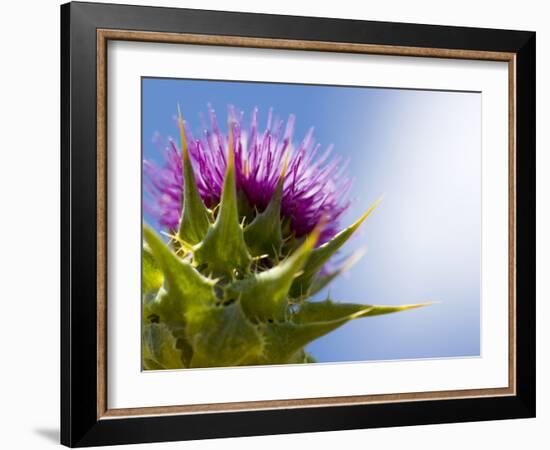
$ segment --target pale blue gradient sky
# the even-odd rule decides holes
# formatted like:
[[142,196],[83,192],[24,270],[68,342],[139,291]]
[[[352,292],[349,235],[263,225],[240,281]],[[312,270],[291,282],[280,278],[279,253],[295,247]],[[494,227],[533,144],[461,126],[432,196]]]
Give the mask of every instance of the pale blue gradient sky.
[[308,349],[320,362],[474,356],[480,353],[481,117],[481,93],[473,93],[277,84],[160,79],[145,78],[143,82],[143,151],[145,159],[160,160],[159,153],[151,139],[155,131],[164,136],[177,136],[177,127],[173,119],[178,101],[186,118],[197,135],[201,128],[200,112],[206,115],[206,106],[209,102],[216,108],[222,127],[227,105],[232,104],[244,111],[247,122],[255,105],[260,109],[260,124],[265,124],[268,108],[284,118],[293,112],[297,118],[295,140],[300,140],[310,126],[315,126],[315,139],[324,146],[333,143],[336,153],[352,160],[348,171],[355,180],[351,190],[352,206],[342,220],[342,226],[347,226],[360,216],[382,194],[383,201],[345,248],[344,255],[359,248],[367,249],[365,255],[346,275],[336,280],[330,287],[330,294],[335,300],[374,304],[399,304],[435,301],[440,302],[426,308],[378,317],[356,320],[311,344]]

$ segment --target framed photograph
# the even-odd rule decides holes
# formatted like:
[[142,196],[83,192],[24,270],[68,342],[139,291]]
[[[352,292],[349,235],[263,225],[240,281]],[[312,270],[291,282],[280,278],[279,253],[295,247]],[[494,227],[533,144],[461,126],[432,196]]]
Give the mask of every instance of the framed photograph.
[[71,3],[61,6],[62,221],[61,442],[70,447],[535,417],[535,32],[84,3]]

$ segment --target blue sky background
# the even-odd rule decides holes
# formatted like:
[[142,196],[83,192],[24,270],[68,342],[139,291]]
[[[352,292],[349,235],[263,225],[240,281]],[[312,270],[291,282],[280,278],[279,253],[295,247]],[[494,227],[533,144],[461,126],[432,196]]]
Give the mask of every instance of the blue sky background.
[[180,103],[184,117],[198,136],[201,127],[200,113],[207,115],[207,103],[213,104],[223,128],[226,106],[232,104],[244,111],[246,124],[255,105],[259,108],[259,124],[265,124],[269,107],[273,107],[275,115],[285,118],[292,113],[296,115],[295,141],[301,140],[310,126],[315,126],[315,139],[324,146],[334,143],[334,153],[350,158],[349,175],[355,180],[349,195],[355,201],[341,221],[342,227],[349,225],[383,194],[383,201],[362,226],[357,236],[347,243],[344,253],[365,247],[366,254],[349,272],[330,285],[331,298],[339,301],[389,305],[436,301],[441,302],[429,307],[390,315],[356,320],[311,344],[307,349],[321,362],[475,356],[480,354],[481,171],[481,93],[471,93],[389,89],[144,78],[143,83],[143,158],[159,162],[163,159],[151,139],[156,131],[165,137],[179,135],[175,122],[176,104]]

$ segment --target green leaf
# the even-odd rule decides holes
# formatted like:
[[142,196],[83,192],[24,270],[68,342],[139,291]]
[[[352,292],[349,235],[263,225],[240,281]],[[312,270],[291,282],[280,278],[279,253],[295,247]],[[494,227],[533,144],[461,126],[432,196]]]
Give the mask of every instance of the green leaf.
[[151,249],[156,260],[163,271],[165,280],[164,291],[159,291],[159,295],[149,304],[149,309],[167,321],[184,322],[186,313],[192,310],[204,308],[215,304],[217,300],[214,289],[215,281],[203,276],[189,263],[179,258],[160,238],[155,232],[148,227],[144,227],[144,237]]
[[193,356],[191,360],[191,367],[220,367],[244,365],[258,358],[263,349],[263,341],[255,326],[250,323],[243,313],[238,301],[226,306],[211,307],[206,309],[194,311],[188,315],[188,322],[186,330],[188,339],[193,349]]
[[257,215],[253,221],[244,229],[244,237],[249,250],[252,256],[256,256],[267,255],[273,258],[278,258],[280,254],[282,243],[282,228],[280,215],[283,190],[284,179],[287,163],[286,158],[282,172],[273,195],[266,209]]
[[421,304],[415,304],[396,306],[370,305],[350,303],[339,303],[328,300],[318,302],[309,302],[301,304],[298,310],[291,316],[291,321],[297,324],[308,324],[316,322],[342,321],[346,321],[358,318],[386,314],[403,311],[429,305],[429,303]]
[[240,274],[248,273],[251,259],[245,243],[242,227],[239,222],[237,203],[234,154],[232,146],[232,134],[230,130],[230,140],[227,171],[225,176],[223,189],[218,213],[214,225],[209,227],[208,231],[203,241],[194,247],[194,261],[199,265],[207,264],[206,269],[217,276],[222,275],[232,279]]
[[142,250],[142,296],[152,291],[157,291],[162,286],[163,280],[163,275],[159,266],[155,260],[149,247],[144,243]]
[[293,281],[303,268],[314,247],[319,235],[319,227],[317,227],[294,253],[278,265],[272,268],[233,283],[228,286],[226,292],[226,297],[239,299],[246,315],[253,321],[284,320],[288,303],[287,296]]
[[353,224],[336,235],[329,241],[314,249],[305,267],[303,272],[293,283],[290,293],[291,297],[296,298],[304,297],[309,295],[312,284],[317,274],[330,258],[334,255],[359,227],[381,201],[377,200],[366,212],[362,217]]
[[336,303],[329,300],[322,302],[303,303],[297,312],[293,314],[290,322],[269,323],[262,326],[266,343],[264,353],[267,363],[286,363],[292,359],[295,353],[314,340],[329,333],[351,320],[358,318],[390,313],[425,306],[424,304],[396,306],[382,306],[341,303]]
[[183,197],[182,214],[179,226],[178,237],[184,242],[193,245],[198,243],[205,237],[210,225],[210,214],[203,202],[200,196],[196,182],[185,139],[184,127],[180,109],[178,104],[178,112],[182,151],[184,187],[183,190]]
[[181,353],[176,346],[176,340],[168,328],[163,324],[152,323],[144,326],[142,336],[142,361],[145,369],[177,369],[185,367],[181,357]]
[[265,341],[264,359],[263,364],[285,364],[293,361],[294,355],[301,350],[307,344],[339,327],[342,323],[339,321],[323,322],[307,324],[297,324],[290,322],[279,322],[262,324],[262,330]]

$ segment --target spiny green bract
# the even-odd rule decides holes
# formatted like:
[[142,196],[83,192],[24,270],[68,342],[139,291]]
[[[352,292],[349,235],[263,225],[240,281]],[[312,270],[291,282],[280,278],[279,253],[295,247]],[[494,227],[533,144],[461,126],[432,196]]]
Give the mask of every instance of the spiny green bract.
[[321,246],[316,247],[322,223],[307,238],[299,240],[286,238],[280,212],[284,170],[270,204],[250,221],[242,221],[239,216],[235,177],[235,165],[230,133],[228,164],[220,203],[213,211],[206,208],[199,195],[186,146],[180,114],[184,176],[184,206],[178,230],[166,244],[150,227],[144,227],[142,278],[143,305],[142,362],[144,370],[315,362],[304,349],[307,344],[354,319],[411,309],[423,305],[383,306],[334,302],[330,300],[313,302],[307,300],[331,281],[337,274],[320,275],[321,269],[329,259],[349,238],[376,206],[371,207],[358,221]]

